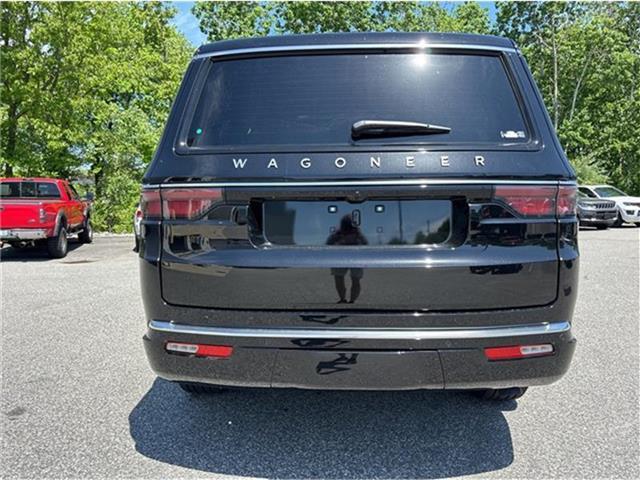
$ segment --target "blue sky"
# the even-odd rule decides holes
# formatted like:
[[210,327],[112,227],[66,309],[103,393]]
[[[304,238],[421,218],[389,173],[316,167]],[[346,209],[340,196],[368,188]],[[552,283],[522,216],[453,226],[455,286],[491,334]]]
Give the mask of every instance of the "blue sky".
[[[173,20],[173,22],[176,26],[186,37],[192,44],[196,47],[206,42],[206,37],[199,29],[198,22],[191,12],[194,1],[175,1],[171,3],[177,8],[178,12]],[[491,21],[495,20],[495,6],[494,2],[479,2],[481,6],[489,9]],[[447,8],[454,6],[453,2],[444,2]]]
[[194,3],[193,1],[183,2],[179,2],[173,1],[173,5],[178,11],[173,21],[175,25],[187,38],[194,46],[198,46],[206,42],[206,37],[199,29],[198,22],[197,20],[190,11]]

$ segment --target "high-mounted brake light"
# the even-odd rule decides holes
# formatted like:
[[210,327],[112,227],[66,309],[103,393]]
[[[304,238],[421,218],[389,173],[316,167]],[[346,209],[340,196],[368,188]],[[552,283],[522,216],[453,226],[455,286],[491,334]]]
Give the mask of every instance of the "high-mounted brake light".
[[554,351],[552,344],[540,344],[538,345],[522,345],[502,347],[493,347],[484,349],[485,355],[489,361],[509,360],[552,355]]
[[196,188],[178,188],[162,190],[162,213],[164,219],[194,219],[199,217],[211,208],[214,204],[222,199],[223,193],[221,189]]
[[168,342],[165,347],[168,352],[173,353],[190,355],[194,355],[198,357],[204,357],[227,358],[231,356],[233,352],[233,347],[229,346],[184,343],[174,342]]

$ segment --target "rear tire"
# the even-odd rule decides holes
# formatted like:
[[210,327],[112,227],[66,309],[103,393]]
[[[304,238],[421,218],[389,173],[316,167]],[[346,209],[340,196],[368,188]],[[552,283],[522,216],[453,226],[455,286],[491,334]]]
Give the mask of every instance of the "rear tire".
[[78,234],[78,238],[81,243],[92,243],[93,239],[93,231],[92,226],[90,220],[90,218],[87,218],[87,219],[84,226],[82,231]]
[[66,227],[62,225],[59,229],[58,234],[54,236],[47,239],[47,245],[48,253],[51,258],[62,258],[66,256],[68,251],[68,241]]
[[635,222],[636,227],[640,227],[640,222]]
[[513,388],[493,389],[488,389],[476,391],[475,394],[480,398],[484,400],[506,401],[510,400],[514,400],[522,397],[527,390],[528,387],[511,387]]
[[211,394],[220,393],[226,390],[224,388],[206,384],[194,383],[186,383],[180,382],[179,385],[182,390],[192,395]]

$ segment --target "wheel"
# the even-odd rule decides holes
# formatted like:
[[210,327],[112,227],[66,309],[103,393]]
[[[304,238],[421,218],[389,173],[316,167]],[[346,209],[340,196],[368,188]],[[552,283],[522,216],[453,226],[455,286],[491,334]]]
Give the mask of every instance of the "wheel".
[[608,229],[608,226],[607,225],[600,224],[596,225],[596,227],[598,230],[604,230]]
[[624,222],[620,213],[621,212],[618,212],[616,220],[614,224],[615,227],[620,227],[622,226]]
[[501,401],[514,400],[522,397],[527,390],[527,387],[511,387],[513,388],[494,389],[490,389],[480,390],[475,392],[478,397],[484,400],[494,400]]
[[78,238],[81,243],[92,243],[93,239],[93,231],[92,227],[89,216],[85,223],[83,230],[78,234]]
[[635,225],[638,227],[640,227],[640,222],[635,222]]
[[66,228],[63,224],[59,229],[58,234],[54,236],[47,239],[47,247],[50,258],[62,258],[66,256],[68,251],[68,243],[67,232]]
[[179,385],[182,390],[190,394],[208,394],[221,393],[226,389],[212,385],[196,383],[186,383],[180,382]]

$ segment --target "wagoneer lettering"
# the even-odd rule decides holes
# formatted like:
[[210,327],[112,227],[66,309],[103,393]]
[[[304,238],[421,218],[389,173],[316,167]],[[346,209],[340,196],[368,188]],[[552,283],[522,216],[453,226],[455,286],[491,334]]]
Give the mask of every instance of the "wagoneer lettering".
[[567,371],[576,345],[570,326],[577,293],[578,261],[575,176],[561,149],[526,64],[510,39],[462,34],[353,33],[233,40],[202,46],[191,61],[154,159],[144,177],[140,255],[142,290],[148,329],[143,340],[152,369],[192,393],[229,386],[337,389],[469,389],[493,399],[518,398],[530,386],[553,383]]
[[[426,164],[430,162],[436,161],[436,159],[426,155],[420,156],[411,155],[404,158],[404,168],[411,169],[415,167],[420,163]],[[464,163],[470,163],[477,167],[485,167],[485,157],[480,155],[470,155],[464,157]],[[251,160],[255,163],[261,165],[266,162],[266,169],[275,168],[279,168],[278,157],[271,157],[267,160],[259,159]],[[382,155],[369,157],[369,164],[371,168],[381,168],[383,163],[387,163],[388,159],[385,159]],[[231,158],[234,169],[243,169],[251,159],[248,158]],[[338,169],[343,169],[348,163],[348,158],[340,156],[333,159],[333,166]],[[451,162],[448,155],[441,155],[436,158],[440,167],[447,168],[451,166]],[[305,157],[300,160],[298,164],[301,168],[306,169],[311,168],[312,162],[310,157]]]

